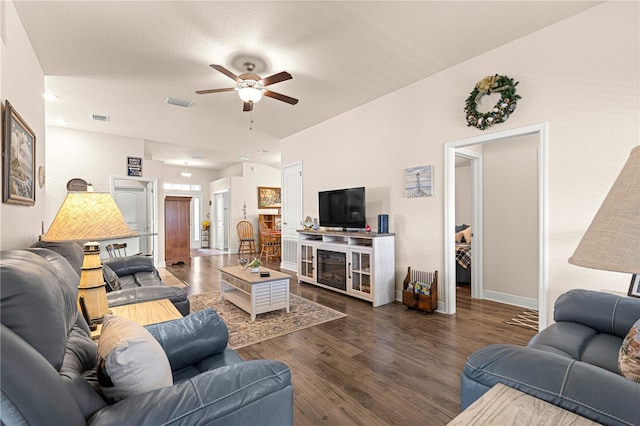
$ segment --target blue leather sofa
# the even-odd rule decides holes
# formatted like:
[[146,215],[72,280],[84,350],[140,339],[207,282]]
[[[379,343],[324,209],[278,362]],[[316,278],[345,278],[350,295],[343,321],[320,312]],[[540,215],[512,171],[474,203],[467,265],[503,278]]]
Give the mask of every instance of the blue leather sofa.
[[576,289],[561,295],[555,303],[554,323],[534,336],[526,347],[500,344],[487,346],[468,356],[461,378],[461,401],[463,411],[498,382],[605,425],[640,425],[640,384],[619,375],[617,363],[619,351],[623,340],[631,327],[640,317],[640,299],[615,295],[608,293]]
[[173,374],[173,385],[134,395],[112,404],[108,403],[99,390],[96,370],[97,344],[90,338],[87,324],[77,308],[77,288],[79,276],[64,257],[53,251],[41,248],[0,252],[0,368],[1,382],[0,421],[2,425],[190,425],[290,425],[293,421],[293,398],[290,369],[284,364],[273,360],[243,361],[235,351],[227,348],[228,332],[225,324],[212,309],[196,312],[184,318],[147,327],[167,355]]
[[[108,306],[113,307],[162,299],[168,299],[184,317],[190,313],[190,303],[186,293],[183,289],[166,285],[161,279],[159,274],[153,263],[153,259],[145,256],[126,256],[114,258],[104,259],[103,263],[117,276],[119,290],[110,289],[113,285],[105,272]],[[82,247],[78,242],[47,242],[39,241],[30,246],[34,248],[44,248],[52,250],[63,256],[80,276],[84,255]]]

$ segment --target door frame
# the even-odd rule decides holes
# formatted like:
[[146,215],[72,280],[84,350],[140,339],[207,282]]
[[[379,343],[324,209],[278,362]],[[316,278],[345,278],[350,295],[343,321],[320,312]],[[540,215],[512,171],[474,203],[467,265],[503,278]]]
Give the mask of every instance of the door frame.
[[[444,270],[444,309],[446,314],[454,314],[456,310],[455,253],[455,159],[457,150],[473,145],[488,143],[520,136],[538,135],[539,140],[537,170],[538,212],[538,285],[539,325],[540,331],[547,326],[548,304],[548,243],[547,239],[548,217],[548,123],[544,122],[518,128],[450,142],[446,143],[444,147]],[[482,196],[481,191],[477,197]]]

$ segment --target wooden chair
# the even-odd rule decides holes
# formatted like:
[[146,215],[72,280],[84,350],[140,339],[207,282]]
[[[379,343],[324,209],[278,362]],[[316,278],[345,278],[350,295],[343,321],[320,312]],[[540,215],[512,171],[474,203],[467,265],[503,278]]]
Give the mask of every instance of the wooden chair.
[[110,244],[105,247],[110,258],[127,256],[126,250],[127,244],[125,243],[122,243],[118,244]]
[[260,258],[266,255],[266,261],[268,261],[270,257],[278,258],[280,255],[280,239],[273,235],[270,231],[268,227],[264,222],[259,222],[259,230],[262,242],[261,247]]
[[238,222],[237,227],[238,236],[240,244],[238,250],[238,255],[245,253],[257,253],[255,242],[255,238],[252,224],[248,221],[245,220]]

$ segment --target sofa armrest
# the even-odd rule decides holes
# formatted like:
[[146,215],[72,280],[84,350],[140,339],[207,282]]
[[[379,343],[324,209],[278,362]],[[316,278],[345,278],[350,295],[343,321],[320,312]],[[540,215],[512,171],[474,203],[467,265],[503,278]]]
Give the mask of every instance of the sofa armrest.
[[192,365],[205,358],[222,352],[226,349],[228,341],[228,328],[220,316],[211,307],[188,315],[181,319],[150,325],[145,327],[161,345],[167,356],[171,365],[172,371],[176,371],[187,366]]
[[285,364],[270,359],[244,362],[223,367],[199,375],[189,380],[176,385],[133,396],[104,408],[93,415],[86,424],[95,426],[133,424],[138,425],[157,425],[161,424],[182,425],[207,424],[247,424],[272,425],[291,425],[293,421],[293,396],[291,382],[291,372]]
[[116,257],[103,260],[103,264],[108,265],[119,277],[121,276],[132,275],[139,272],[153,272],[160,277],[153,263],[153,259],[151,257],[135,255],[135,256]]
[[612,334],[623,338],[640,316],[640,299],[620,296],[610,293],[579,289],[575,289],[562,294],[556,301],[554,311],[554,318],[556,322],[564,321],[575,322],[586,325],[602,333]]
[[640,384],[627,379],[620,375],[596,366],[553,353],[533,348],[508,345],[490,345],[475,352],[469,356],[465,364],[461,379],[461,397],[463,410],[495,384],[501,383],[585,417],[605,425],[636,424],[640,416]]
[[108,306],[113,307],[149,301],[164,299],[169,299],[180,313],[184,316],[189,314],[190,310],[190,302],[184,290],[177,287],[171,287],[163,285],[151,286],[130,288],[109,292],[107,294]]

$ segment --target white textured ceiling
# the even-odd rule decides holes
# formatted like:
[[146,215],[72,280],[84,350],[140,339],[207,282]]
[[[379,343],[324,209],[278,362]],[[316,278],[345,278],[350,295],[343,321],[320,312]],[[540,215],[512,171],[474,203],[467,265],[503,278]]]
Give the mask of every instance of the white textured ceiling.
[[[152,1],[13,1],[45,74],[45,89],[59,99],[46,105],[46,124],[55,126],[58,119],[66,120],[65,127],[145,139],[145,157],[175,165],[219,169],[241,161],[238,157],[249,157],[251,162],[279,165],[281,139],[480,54],[594,6],[601,2],[561,1],[476,1],[346,2],[288,1],[284,2]],[[235,92],[195,95],[196,90],[233,87],[235,82],[208,66],[215,62],[240,75],[242,62],[251,58],[259,65],[254,72],[264,77],[286,70],[294,79],[269,86],[272,90],[301,100],[295,107],[266,97],[255,105],[253,113],[242,112],[242,103]],[[188,110],[164,103],[168,96],[194,102]],[[91,114],[110,116],[108,124],[91,120]]]

